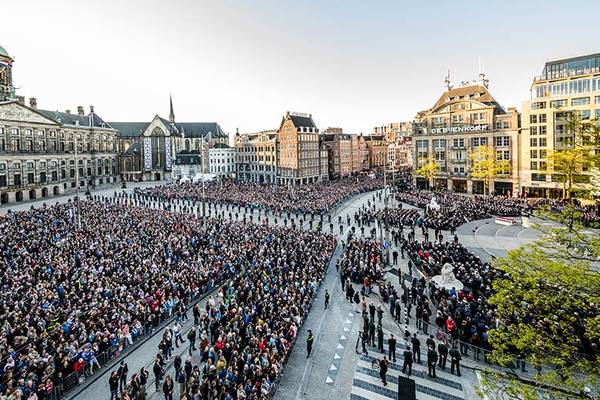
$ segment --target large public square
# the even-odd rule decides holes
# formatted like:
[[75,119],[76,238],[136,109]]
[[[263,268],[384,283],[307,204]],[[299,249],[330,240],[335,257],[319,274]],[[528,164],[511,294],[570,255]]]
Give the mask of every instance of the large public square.
[[[299,321],[293,344],[274,382],[270,382],[267,393],[277,399],[383,399],[398,398],[398,377],[406,377],[415,381],[417,399],[478,399],[479,371],[489,365],[484,362],[485,348],[479,344],[463,354],[460,377],[449,372],[450,360],[444,369],[437,368],[437,378],[428,377],[426,339],[433,333],[436,348],[446,336],[446,331],[431,320],[428,329],[417,320],[414,309],[406,321],[404,304],[399,319],[391,315],[389,301],[383,299],[381,291],[374,282],[371,294],[362,301],[382,310],[381,323],[384,349],[378,348],[377,338],[366,345],[367,354],[363,353],[359,334],[363,329],[363,314],[356,311],[363,306],[351,303],[342,287],[340,265],[345,249],[354,241],[377,244],[372,250],[378,254],[387,254],[390,263],[381,262],[379,278],[402,294],[401,278],[409,289],[413,279],[431,279],[420,269],[408,266],[408,258],[399,242],[389,238],[392,231],[398,232],[398,228],[388,228],[388,249],[382,250],[379,245],[386,235],[383,218],[360,224],[353,215],[367,211],[383,216],[387,196],[387,210],[391,213],[402,209],[411,216],[402,230],[407,236],[414,227],[414,241],[423,242],[425,232],[433,237],[434,229],[415,227],[418,219],[423,217],[424,211],[397,200],[393,188],[378,189],[350,195],[325,214],[321,229],[316,224],[322,217],[306,213],[268,210],[242,205],[239,209],[226,202],[209,202],[204,205],[208,226],[230,220],[243,221],[244,226],[256,227],[249,237],[239,240],[238,245],[243,247],[246,240],[259,241],[259,227],[295,225],[295,229],[313,233],[318,229],[333,236],[331,257],[327,257],[321,279],[315,281],[314,293],[306,300],[307,312]],[[158,312],[165,319],[130,343],[119,327],[117,343],[109,349],[110,357],[103,358],[98,370],[86,362],[82,374],[86,378],[72,384],[63,397],[88,399],[105,398],[110,393],[109,380],[111,373],[119,370],[121,360],[126,362],[129,371],[128,380],[143,367],[150,373],[146,387],[147,398],[163,398],[162,382],[156,391],[153,370],[157,354],[162,354],[161,348],[166,328],[176,328],[183,340],[166,356],[162,367],[165,375],[176,379],[175,360],[177,356],[202,370],[207,361],[203,351],[190,351],[188,334],[194,327],[193,309],[197,303],[202,311],[208,310],[207,303],[217,306],[227,298],[228,280],[223,280],[185,305],[189,319],[176,323],[179,318],[174,312]],[[461,224],[451,230],[440,229],[441,238],[436,238],[440,243],[457,241],[475,257],[486,263],[520,245],[528,243],[540,234],[535,229],[522,227],[519,218],[515,217],[516,224],[497,224],[494,218],[481,219]],[[145,209],[153,213],[176,214],[178,219],[166,223],[195,220],[202,215],[202,201],[145,199],[135,196],[143,191],[170,193],[176,192],[177,183],[132,183],[127,189],[113,188],[91,192],[81,203],[99,203],[113,207],[128,204],[121,212],[129,215],[133,209]],[[8,219],[12,213],[31,213],[44,208],[65,207],[62,212],[76,215],[74,197],[54,198],[51,202],[38,201],[1,209]],[[420,364],[415,360],[410,377],[402,372],[402,354],[411,343],[404,335],[407,331],[422,343]],[[377,370],[372,369],[372,362],[390,354],[388,340],[392,334],[397,338],[396,359],[390,361],[387,377],[388,385],[384,387]],[[307,357],[307,340],[309,329],[314,339],[311,356]],[[96,217],[91,222],[83,212],[81,224],[98,224]],[[211,347],[222,337],[208,334]],[[363,282],[355,279],[352,283],[358,293]],[[175,383],[174,394],[177,399],[182,388]],[[550,222],[533,218],[533,223],[550,225]],[[128,317],[122,323],[129,325],[134,325]],[[330,301],[325,309],[326,291]],[[109,225],[114,222],[109,219],[102,223]],[[362,263],[351,267],[365,268]],[[72,223],[77,224],[77,218],[72,217]],[[241,235],[245,228],[238,227]],[[203,186],[196,183],[196,190]],[[172,229],[163,225],[165,231]]]
[[99,3],[73,0],[21,0],[2,3],[0,29],[0,400],[598,400],[600,393],[600,55],[597,23],[600,1],[480,2],[227,0],[105,0]]

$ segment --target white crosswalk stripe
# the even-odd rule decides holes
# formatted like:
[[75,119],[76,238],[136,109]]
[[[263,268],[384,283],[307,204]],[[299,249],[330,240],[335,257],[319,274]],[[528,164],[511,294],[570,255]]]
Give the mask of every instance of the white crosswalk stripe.
[[[379,376],[379,370],[372,370],[372,360],[382,358],[380,353],[369,351],[370,356],[361,356],[357,364],[352,384],[350,400],[360,400],[371,399],[376,400],[397,399],[398,375],[405,376],[402,372],[401,358],[397,363],[389,363],[387,377],[388,385],[384,386]],[[412,374],[409,378],[415,381],[416,395],[417,400],[464,400],[465,396],[462,384],[457,377],[445,371],[436,369],[437,378],[428,378],[427,373],[427,364],[413,363]]]

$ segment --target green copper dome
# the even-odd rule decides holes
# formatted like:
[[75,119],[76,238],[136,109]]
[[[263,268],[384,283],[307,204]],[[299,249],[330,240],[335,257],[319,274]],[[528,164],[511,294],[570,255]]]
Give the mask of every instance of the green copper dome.
[[0,56],[7,57],[7,58],[11,58],[6,50],[1,46],[0,47]]

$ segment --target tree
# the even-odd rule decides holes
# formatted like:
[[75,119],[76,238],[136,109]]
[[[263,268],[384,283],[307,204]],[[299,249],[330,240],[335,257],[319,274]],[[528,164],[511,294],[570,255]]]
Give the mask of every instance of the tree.
[[415,174],[422,177],[427,179],[428,187],[431,187],[433,182],[434,177],[438,174],[440,168],[438,163],[432,158],[427,158],[429,159],[421,160],[422,166],[415,170]]
[[559,113],[558,118],[563,120],[565,132],[570,134],[561,144],[563,148],[550,152],[547,159],[548,172],[553,174],[563,182],[563,198],[571,199],[574,183],[587,183],[590,179],[588,170],[592,167],[600,167],[600,125],[593,120],[584,120],[579,112],[570,111]]
[[563,197],[569,199],[573,189],[573,183],[577,178],[581,179],[585,171],[592,166],[593,161],[590,150],[587,146],[575,146],[569,149],[553,151],[549,154],[547,160],[549,168],[551,172],[560,176],[563,183]]
[[[593,387],[597,384],[600,373],[600,276],[597,264],[600,254],[600,235],[594,232],[583,234],[577,216],[577,209],[571,204],[556,218],[565,222],[566,226],[543,229],[540,239],[528,245],[512,251],[504,258],[495,260],[494,267],[502,271],[504,275],[493,283],[493,295],[487,300],[494,308],[499,324],[489,332],[489,341],[493,350],[487,359],[502,366],[510,366],[516,354],[520,354],[533,371],[533,386],[544,388],[553,399],[573,398],[573,394],[579,394],[585,385]],[[480,391],[492,398],[539,399],[534,391],[528,392],[525,387],[531,387],[513,376],[487,371]],[[521,396],[512,396],[515,392]]]
[[489,194],[491,183],[493,179],[500,175],[505,175],[510,173],[511,169],[511,163],[507,160],[500,160],[497,158],[496,151],[491,147],[483,145],[484,146],[479,146],[469,153],[469,157],[471,164],[470,174],[473,178],[482,179],[484,183],[484,193]]

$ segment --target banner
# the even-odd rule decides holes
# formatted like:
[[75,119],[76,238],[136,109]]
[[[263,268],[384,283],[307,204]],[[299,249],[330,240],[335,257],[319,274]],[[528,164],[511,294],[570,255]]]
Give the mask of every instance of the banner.
[[171,141],[171,137],[165,137],[165,156],[166,170],[171,170],[172,166],[172,152]]
[[149,172],[152,168],[152,155],[151,138],[149,137],[145,137],[144,140],[143,144],[144,156],[144,169]]

